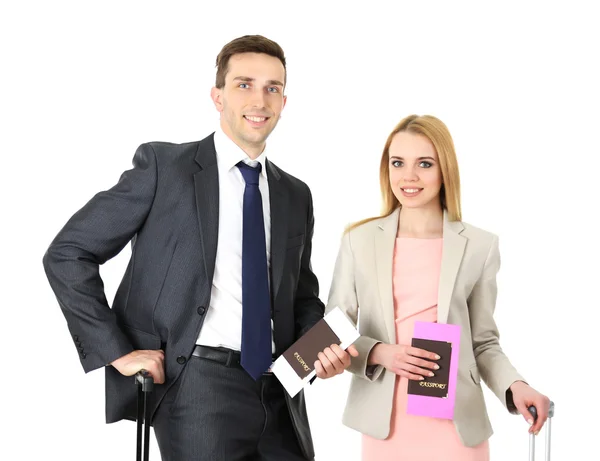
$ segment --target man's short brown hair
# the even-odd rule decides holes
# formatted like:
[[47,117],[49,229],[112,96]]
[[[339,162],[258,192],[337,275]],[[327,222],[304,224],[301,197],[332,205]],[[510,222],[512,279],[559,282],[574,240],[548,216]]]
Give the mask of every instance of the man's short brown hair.
[[228,71],[228,66],[229,60],[232,55],[251,52],[254,53],[263,53],[276,58],[280,60],[283,65],[287,78],[286,61],[283,50],[277,43],[261,35],[246,35],[235,39],[225,45],[217,57],[216,62],[217,69],[215,86],[221,90],[225,84],[225,77]]

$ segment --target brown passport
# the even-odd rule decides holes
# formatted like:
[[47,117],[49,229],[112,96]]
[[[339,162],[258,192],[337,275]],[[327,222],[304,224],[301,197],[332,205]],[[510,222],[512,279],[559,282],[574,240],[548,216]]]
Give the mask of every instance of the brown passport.
[[287,350],[282,354],[301,379],[303,379],[313,370],[315,361],[319,359],[317,354],[333,344],[341,345],[341,341],[324,319],[321,319],[305,334],[301,337]]
[[413,380],[409,380],[407,394],[446,398],[448,394],[448,389],[451,353],[453,345],[449,342],[417,338],[413,338],[411,346],[435,353],[440,356],[440,359],[433,362],[438,364],[440,368],[437,370],[432,370],[436,375],[432,377],[425,377],[425,379],[419,381]]

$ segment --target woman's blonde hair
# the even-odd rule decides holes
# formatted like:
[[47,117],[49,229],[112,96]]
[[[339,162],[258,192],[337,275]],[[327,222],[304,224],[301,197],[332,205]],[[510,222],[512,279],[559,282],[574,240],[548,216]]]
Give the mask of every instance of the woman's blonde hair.
[[370,221],[388,216],[401,206],[392,189],[389,177],[389,148],[396,133],[407,132],[424,136],[433,144],[438,156],[442,177],[442,186],[440,192],[440,200],[442,208],[447,211],[449,221],[461,221],[460,190],[460,181],[458,165],[453,141],[449,131],[445,124],[436,117],[428,115],[410,115],[402,120],[393,130],[387,138],[380,163],[380,184],[383,202],[382,212],[381,216],[364,219],[348,226],[347,231],[355,228]]

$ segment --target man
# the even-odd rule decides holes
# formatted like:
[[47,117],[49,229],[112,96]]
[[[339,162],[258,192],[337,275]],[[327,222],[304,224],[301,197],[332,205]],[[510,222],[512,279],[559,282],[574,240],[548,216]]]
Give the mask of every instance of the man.
[[[134,156],[132,169],[125,172],[113,189],[99,193],[71,218],[52,243],[43,259],[46,273],[65,316],[85,371],[106,367],[107,423],[135,417],[135,385],[130,377],[143,368],[149,371],[159,385],[152,394],[152,420],[162,457],[170,461],[303,460],[315,457],[302,393],[291,399],[269,370],[272,361],[323,317],[324,306],[318,298],[318,283],[310,264],[314,209],[309,188],[267,160],[266,139],[276,125],[286,101],[284,94],[286,73],[284,53],[278,44],[262,36],[244,36],[227,43],[217,58],[217,78],[210,95],[220,115],[220,128],[202,141],[183,144],[151,143],[141,145]],[[104,294],[98,266],[114,256],[131,240],[133,254],[111,309]],[[321,352],[315,366],[319,377],[327,378],[343,372],[350,362],[350,354],[333,345]]]

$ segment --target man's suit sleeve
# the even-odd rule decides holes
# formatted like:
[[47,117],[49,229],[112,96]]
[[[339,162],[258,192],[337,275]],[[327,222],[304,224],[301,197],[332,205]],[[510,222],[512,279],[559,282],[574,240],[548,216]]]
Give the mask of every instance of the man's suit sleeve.
[[157,164],[155,152],[148,143],[138,148],[133,159],[133,168],[123,173],[115,186],[94,196],[84,207],[74,214],[51,243],[43,258],[43,263],[46,274],[67,322],[68,327],[79,353],[81,364],[86,372],[102,367],[133,350],[131,343],[118,326],[116,316],[109,306],[105,296],[103,282],[100,276],[99,266],[119,253],[142,226],[152,206],[157,185]]
[[299,279],[297,289],[294,306],[297,336],[299,337],[306,333],[313,325],[323,318],[324,312],[324,305],[319,298],[319,288],[318,281],[312,270],[311,265],[312,240],[314,229],[313,201],[310,190],[306,185],[308,196],[307,224],[306,229],[305,243],[302,255]]

